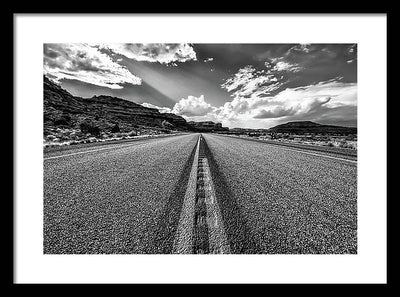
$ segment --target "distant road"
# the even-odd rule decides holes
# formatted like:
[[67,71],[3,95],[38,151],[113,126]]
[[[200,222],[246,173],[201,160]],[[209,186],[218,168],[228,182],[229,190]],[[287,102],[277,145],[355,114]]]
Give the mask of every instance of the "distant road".
[[[220,216],[217,238],[223,238],[230,246],[220,251],[239,253],[357,253],[357,160],[333,155],[212,134],[203,134],[204,138],[199,152],[199,133],[101,146],[85,147],[59,152],[44,154],[44,253],[173,253],[178,229],[182,229],[181,222],[194,222],[199,217],[194,212],[215,209],[216,217]],[[207,208],[193,207],[200,191],[205,191]],[[203,180],[204,170],[210,170],[210,182]],[[201,163],[210,167],[198,168],[197,156],[204,158]],[[190,242],[190,232],[186,230],[185,236],[178,238]],[[210,226],[198,229],[197,233],[214,229]],[[207,204],[208,197],[216,202],[217,207]],[[199,179],[203,183],[199,191]],[[206,224],[211,220],[208,214]],[[196,189],[196,171],[198,176]]]

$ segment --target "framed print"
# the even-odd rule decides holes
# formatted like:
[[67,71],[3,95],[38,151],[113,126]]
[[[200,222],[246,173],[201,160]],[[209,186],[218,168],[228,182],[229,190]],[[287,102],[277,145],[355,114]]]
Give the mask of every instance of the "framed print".
[[[386,283],[386,15],[247,15],[128,15],[33,15],[15,14],[15,23],[16,192],[15,203],[15,282],[20,283]],[[380,135],[378,142],[371,136]]]

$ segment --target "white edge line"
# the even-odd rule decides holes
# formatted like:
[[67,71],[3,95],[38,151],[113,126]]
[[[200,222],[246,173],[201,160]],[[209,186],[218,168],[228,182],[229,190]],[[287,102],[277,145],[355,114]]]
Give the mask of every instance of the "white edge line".
[[[134,145],[138,145],[138,141],[143,140],[141,139],[135,139],[133,142],[125,145],[116,145],[116,144],[111,147],[102,148],[94,150],[89,150],[73,153],[69,154],[65,154],[56,156],[43,158],[43,160],[55,159],[63,157],[81,154],[87,153],[100,151],[109,149],[118,148],[128,147]],[[161,137],[159,138],[164,138],[176,136],[181,136],[179,135],[169,135],[167,136]],[[155,139],[157,138],[152,138]],[[185,133],[184,135],[186,135]],[[112,145],[111,143],[110,145]]]
[[[357,163],[357,160],[354,160],[342,158],[330,156],[329,155],[319,154],[307,152],[300,150],[291,149],[284,147],[286,148],[282,148],[282,149],[291,151],[298,152],[310,155],[318,156],[323,157],[334,159],[345,161],[351,162],[353,163]],[[272,143],[271,145],[273,146]]]
[[[340,160],[346,161],[354,163],[357,163],[357,160],[353,160],[349,159],[335,157],[323,154],[319,154],[307,152],[303,150],[297,150],[288,148],[285,146],[278,144],[280,143],[273,144],[266,142],[260,141],[256,141],[270,146],[277,147],[279,146],[279,148],[286,150],[303,153],[306,154],[318,156],[323,157]],[[252,140],[240,138],[241,137],[225,136],[235,139],[239,139],[252,141]]]
[[137,146],[137,143],[132,143],[128,145],[116,146],[109,147],[93,150],[89,150],[73,153],[69,154],[65,154],[51,157],[48,157],[44,158],[44,160],[55,159],[64,157],[69,156],[81,154],[87,153],[100,151],[105,150],[107,150],[115,148],[121,148],[131,146],[136,144]]

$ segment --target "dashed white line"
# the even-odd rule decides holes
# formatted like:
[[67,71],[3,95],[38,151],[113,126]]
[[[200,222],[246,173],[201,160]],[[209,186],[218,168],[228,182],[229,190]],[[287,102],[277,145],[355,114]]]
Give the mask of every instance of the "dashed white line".
[[215,192],[213,184],[209,165],[208,164],[208,160],[204,158],[203,162],[204,172],[205,180],[204,178],[205,190],[205,199],[207,211],[206,212],[208,228],[209,250],[211,254],[230,254],[230,248],[224,226],[221,213],[217,202],[215,198]]
[[[193,163],[183,203],[173,247],[172,253],[177,254],[192,254],[194,245],[196,240],[193,233],[195,226],[196,190],[204,190],[206,209],[206,217],[200,217],[200,224],[206,222],[208,229],[209,254],[230,254],[230,248],[224,226],[221,213],[217,202],[209,165],[206,158],[202,158],[202,165],[199,165],[200,145],[202,138],[200,135],[197,145]],[[205,176],[198,179],[197,175],[199,166],[202,168],[201,173]],[[197,185],[197,180],[204,182],[204,185]]]

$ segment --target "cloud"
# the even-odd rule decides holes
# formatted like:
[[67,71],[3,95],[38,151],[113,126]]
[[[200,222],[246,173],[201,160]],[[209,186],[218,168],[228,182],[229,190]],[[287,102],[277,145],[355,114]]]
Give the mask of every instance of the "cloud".
[[298,66],[298,64],[294,63],[293,64],[288,62],[284,60],[285,59],[281,57],[279,58],[275,58],[270,61],[272,62],[266,62],[265,64],[267,68],[268,68],[270,73],[275,72],[283,72],[281,71],[290,72],[298,72],[302,70],[303,68]]
[[[218,117],[222,120],[233,120],[246,121],[250,119],[278,119],[285,118],[289,120],[291,118],[305,116],[312,113],[316,110],[322,111],[322,105],[325,112],[331,109],[343,106],[357,106],[357,83],[341,83],[342,77],[338,77],[318,83],[314,83],[301,87],[296,87],[292,82],[296,77],[297,73],[306,69],[295,62],[288,62],[287,55],[275,58],[269,58],[264,64],[266,68],[257,70],[254,66],[248,65],[238,70],[236,74],[225,80],[221,87],[229,92],[234,99],[220,107]],[[296,51],[305,54],[320,52],[325,52],[324,55],[330,55],[332,51],[326,48],[318,49],[309,45],[297,45],[290,48],[287,52]]]
[[170,113],[173,111],[170,108],[166,107],[161,107],[148,103],[142,103],[141,105],[145,107],[150,108],[156,109],[161,113]]
[[353,44],[349,46],[348,51],[350,53],[354,53],[357,49],[357,44]]
[[178,115],[186,116],[188,117],[199,116],[203,116],[209,113],[214,111],[215,108],[214,108],[208,103],[204,100],[204,95],[199,96],[201,97],[189,96],[185,99],[183,98],[178,102],[175,105],[172,110],[172,112]]
[[208,121],[221,122],[224,126],[233,127],[240,127],[259,128],[260,124],[266,128],[268,128],[283,122],[299,120],[309,120],[327,124],[338,123],[355,126],[357,118],[357,84],[340,82],[340,78],[330,80],[297,88],[287,88],[274,95],[266,96],[258,96],[260,93],[256,91],[249,96],[243,97],[237,96],[230,101],[220,106],[214,106],[207,102],[203,94],[200,97],[190,96],[183,98],[175,104],[172,108],[164,107],[160,107],[146,103],[141,104],[144,106],[157,109],[161,112],[170,112],[182,116],[189,121]]
[[338,74],[340,72],[348,75],[355,71],[355,68],[345,67],[347,60],[356,59],[357,54],[356,51],[356,44],[297,44],[292,46],[287,50],[279,53],[275,58],[286,61],[291,64],[295,64],[303,70],[302,75],[307,77],[309,75],[314,78],[317,73],[326,78],[330,72]]
[[302,52],[308,54],[312,49],[312,48],[311,44],[300,44],[296,45],[289,49],[289,51],[293,51]]
[[271,98],[263,104],[258,105],[258,107],[263,109],[253,117],[256,118],[271,118],[306,115],[323,106],[328,109],[343,106],[357,106],[357,85],[353,83],[345,83],[329,80],[331,81],[321,82],[317,84],[303,87],[293,88],[288,88]]
[[112,60],[110,56],[100,51],[96,47],[86,44],[71,43],[73,44],[44,44],[44,73],[57,82],[63,79],[73,79],[99,86],[115,89],[121,89],[123,84],[141,85],[141,79],[132,74],[128,69]]
[[238,70],[236,74],[225,80],[221,87],[229,92],[232,92],[231,97],[253,97],[268,96],[282,88],[283,86],[289,82],[289,78],[288,74],[292,73],[296,73],[304,69],[295,63],[290,63],[282,57],[279,58],[272,58],[264,63],[265,67],[266,68],[257,70],[254,66],[248,65]]
[[229,92],[233,92],[232,95],[234,97],[244,97],[249,96],[257,92],[258,96],[270,94],[273,91],[278,89],[281,85],[278,78],[269,71],[261,70],[257,70],[253,65],[248,65],[243,68],[239,69],[237,73],[233,76],[225,81],[221,86],[221,87]]
[[173,108],[164,107],[160,107],[149,103],[142,103],[141,105],[145,107],[157,109],[162,113],[173,113],[182,116],[188,120],[194,120],[198,121],[207,120],[212,120],[216,121],[218,120],[216,116],[218,108],[211,106],[211,104],[207,103],[204,98],[204,95],[197,97],[193,96],[189,96],[185,99],[184,97],[174,105]]
[[272,118],[278,118],[291,116],[298,115],[304,115],[325,104],[331,100],[331,97],[316,97],[304,98],[300,100],[293,98],[288,97],[283,101],[278,98],[274,98],[262,109],[257,114],[252,117],[255,118],[265,118],[263,119]]
[[99,48],[103,49],[107,49],[115,54],[123,55],[127,58],[132,59],[137,61],[156,62],[163,64],[168,64],[174,62],[184,62],[193,60],[193,62],[197,60],[196,54],[192,46],[186,43],[182,44],[161,44],[157,43],[145,44],[121,43],[112,43],[108,44],[98,44]]
[[286,116],[294,115],[295,113],[295,109],[291,108],[286,109],[286,108],[280,106],[276,106],[274,107],[273,107],[268,110],[263,109],[258,112],[253,118],[257,119],[270,118],[278,118]]
[[[207,120],[222,122],[225,126],[236,127],[259,127],[262,120],[267,128],[279,122],[305,119],[309,120],[320,121],[327,123],[336,122],[355,122],[354,109],[357,110],[357,85],[354,83],[343,83],[336,79],[302,87],[294,88],[288,88],[272,96],[258,96],[260,93],[256,91],[248,97],[236,96],[233,100],[218,107],[213,106],[205,101],[204,96],[196,97],[191,96],[176,103],[171,112],[184,116],[188,120],[202,121]],[[343,113],[346,108],[352,111],[351,113]],[[341,111],[343,115],[342,119],[340,116]],[[243,74],[242,78],[247,76]],[[230,87],[235,88],[237,85]]]

